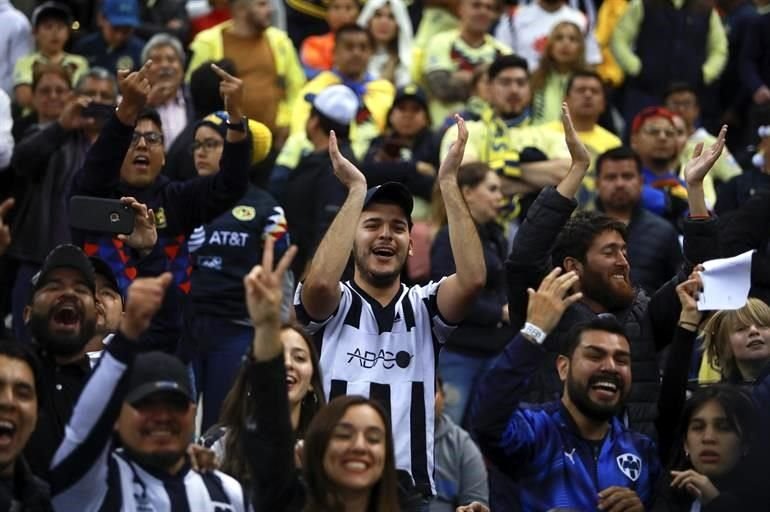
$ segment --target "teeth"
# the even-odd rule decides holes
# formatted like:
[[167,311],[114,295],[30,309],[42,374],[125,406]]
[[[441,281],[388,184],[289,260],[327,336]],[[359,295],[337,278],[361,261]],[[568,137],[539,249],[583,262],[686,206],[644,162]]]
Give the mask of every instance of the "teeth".
[[360,471],[365,470],[367,466],[365,463],[356,461],[349,461],[351,462],[346,462],[344,465],[345,468],[356,471]]
[[592,387],[597,388],[602,388],[607,389],[613,391],[613,392],[617,390],[617,386],[614,383],[603,381],[599,382],[598,382]]

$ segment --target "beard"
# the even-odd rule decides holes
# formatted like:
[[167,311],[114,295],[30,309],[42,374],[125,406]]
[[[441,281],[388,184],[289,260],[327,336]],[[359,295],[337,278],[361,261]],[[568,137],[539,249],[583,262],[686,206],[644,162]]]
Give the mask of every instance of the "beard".
[[585,264],[583,274],[580,279],[581,292],[587,297],[597,302],[610,311],[614,311],[627,308],[632,304],[636,294],[634,288],[626,281],[619,281],[612,278],[608,278],[601,274],[592,270]]
[[135,461],[140,465],[148,468],[165,471],[171,468],[179,462],[181,458],[185,456],[185,452],[169,451],[165,451],[150,453],[145,453],[133,450],[124,444],[123,449],[131,460]]
[[369,284],[377,288],[387,288],[400,278],[406,259],[406,255],[401,258],[397,253],[393,258],[400,258],[398,265],[392,271],[375,271],[370,268],[367,261],[369,254],[366,254],[354,247],[354,259],[355,267],[358,271],[363,279]]
[[[590,419],[596,421],[607,421],[616,416],[621,412],[624,406],[627,393],[624,389],[622,380],[615,373],[605,372],[599,372],[590,377],[586,385],[581,385],[573,376],[571,367],[567,379],[567,388],[570,400],[581,413]],[[620,394],[619,398],[615,404],[605,404],[594,402],[589,396],[589,389],[597,382],[603,380],[608,380],[617,384]]]
[[80,352],[94,335],[96,331],[96,317],[87,318],[81,311],[80,318],[80,328],[78,332],[71,334],[62,334],[51,332],[49,326],[53,311],[48,312],[47,314],[39,312],[33,310],[31,314],[28,327],[32,336],[42,349],[55,356],[64,357],[72,356]]

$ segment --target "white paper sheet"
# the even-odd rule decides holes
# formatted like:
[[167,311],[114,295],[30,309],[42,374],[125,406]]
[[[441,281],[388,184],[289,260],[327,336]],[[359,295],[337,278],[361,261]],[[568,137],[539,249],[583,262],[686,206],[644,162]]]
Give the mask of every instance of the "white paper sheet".
[[701,274],[703,289],[697,303],[699,311],[725,309],[732,310],[741,308],[746,304],[751,283],[751,265],[753,250],[730,258],[717,259],[708,261],[703,263],[704,270]]

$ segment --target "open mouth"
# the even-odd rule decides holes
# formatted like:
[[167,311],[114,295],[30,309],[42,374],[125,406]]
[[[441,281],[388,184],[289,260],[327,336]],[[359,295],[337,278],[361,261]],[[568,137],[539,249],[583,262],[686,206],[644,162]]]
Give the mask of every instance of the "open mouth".
[[144,155],[138,155],[133,159],[133,163],[134,167],[141,170],[145,170],[149,168],[149,164],[150,162],[148,157]]
[[291,375],[287,375],[286,380],[287,387],[291,388],[292,387],[297,384],[297,378]]
[[359,460],[345,460],[342,464],[343,468],[348,471],[357,473],[366,471],[369,467],[369,464],[363,461]]
[[66,328],[75,328],[80,322],[80,314],[76,306],[70,303],[66,303],[59,306],[52,312],[51,319],[56,326]]
[[395,255],[395,250],[389,247],[377,247],[372,250],[373,254],[379,257],[384,258],[389,258]]
[[601,398],[606,398],[610,399],[616,397],[620,390],[620,385],[619,378],[615,376],[609,376],[605,375],[603,376],[599,376],[592,378],[589,384],[591,390],[595,391]]
[[750,340],[748,344],[747,343],[747,348],[751,349],[754,348],[761,348],[765,346],[765,345],[764,341],[760,338],[757,338]]
[[13,439],[16,432],[16,425],[12,422],[8,420],[0,420],[0,446],[5,446],[11,443]]

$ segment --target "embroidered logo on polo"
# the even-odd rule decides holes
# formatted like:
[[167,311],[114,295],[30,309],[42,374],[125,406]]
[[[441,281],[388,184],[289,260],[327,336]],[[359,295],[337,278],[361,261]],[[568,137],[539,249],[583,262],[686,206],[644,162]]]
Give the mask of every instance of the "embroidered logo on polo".
[[244,222],[252,220],[256,217],[256,208],[246,205],[237,205],[231,211],[233,216],[238,220]]
[[625,453],[618,456],[616,459],[619,469],[631,480],[635,482],[639,477],[641,475],[642,463],[641,459],[637,455],[630,453]]
[[346,356],[349,356],[347,363],[350,364],[354,361],[358,361],[359,365],[363,368],[370,369],[375,368],[381,361],[383,369],[391,369],[397,366],[402,369],[407,368],[410,364],[413,356],[406,351],[398,351],[395,355],[392,351],[380,350],[377,352],[356,348],[353,352],[348,352]]

